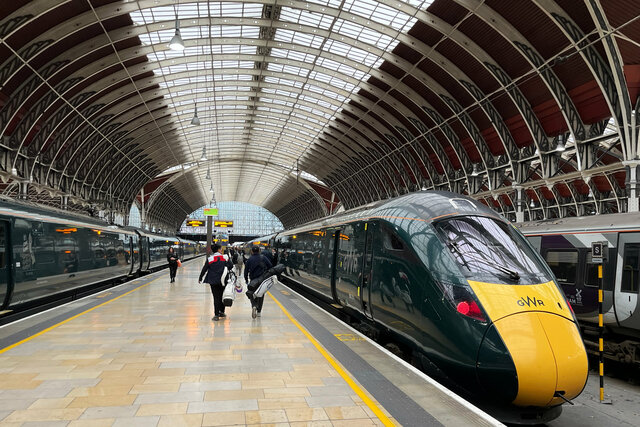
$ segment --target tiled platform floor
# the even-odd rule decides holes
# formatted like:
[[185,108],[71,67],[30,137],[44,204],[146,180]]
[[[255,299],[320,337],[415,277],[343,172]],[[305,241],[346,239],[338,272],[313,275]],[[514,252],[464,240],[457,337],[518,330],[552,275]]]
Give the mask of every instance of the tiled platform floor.
[[[201,260],[186,263],[179,271],[176,283],[170,284],[165,271],[141,280],[140,284],[151,282],[117,299],[91,310],[0,354],[0,426],[182,426],[263,425],[293,426],[366,426],[383,424],[271,297],[266,297],[262,318],[252,319],[249,301],[241,294],[227,311],[228,317],[220,322],[212,322],[212,298],[208,286],[196,283]],[[110,299],[109,292],[91,298]]]

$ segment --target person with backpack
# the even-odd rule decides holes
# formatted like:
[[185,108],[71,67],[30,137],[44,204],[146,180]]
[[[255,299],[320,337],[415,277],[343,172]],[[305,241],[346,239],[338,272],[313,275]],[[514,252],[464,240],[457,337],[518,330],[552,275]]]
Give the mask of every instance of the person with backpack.
[[236,267],[236,270],[238,278],[242,277],[242,273],[245,262],[244,252],[243,249],[237,249],[236,252],[235,259],[234,257],[233,261]]
[[[252,256],[246,261],[244,275],[244,279],[248,286],[250,282],[249,278],[254,279],[259,277],[269,269],[272,267],[270,260],[260,253],[260,248],[256,246],[251,247]],[[252,294],[248,294],[248,298],[250,299],[252,307],[252,318],[260,317],[264,299],[264,296],[260,297],[253,297]]]
[[222,253],[221,245],[215,244],[211,246],[211,253],[207,258],[205,264],[202,269],[199,277],[198,284],[202,282],[204,276],[204,282],[209,284],[213,296],[214,306],[214,316],[212,320],[217,321],[221,318],[226,317],[224,305],[222,299],[224,289],[223,276],[226,267],[229,271],[232,267],[231,262]]

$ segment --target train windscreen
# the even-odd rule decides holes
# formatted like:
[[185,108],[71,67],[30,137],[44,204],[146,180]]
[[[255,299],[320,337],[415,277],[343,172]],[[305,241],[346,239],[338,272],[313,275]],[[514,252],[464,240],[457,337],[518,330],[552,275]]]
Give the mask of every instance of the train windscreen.
[[551,276],[537,253],[531,249],[522,236],[510,225],[492,218],[476,216],[467,216],[442,220],[434,224],[435,228],[456,261],[461,267],[463,274],[470,279],[477,281],[495,283],[522,284],[543,283],[552,280]]

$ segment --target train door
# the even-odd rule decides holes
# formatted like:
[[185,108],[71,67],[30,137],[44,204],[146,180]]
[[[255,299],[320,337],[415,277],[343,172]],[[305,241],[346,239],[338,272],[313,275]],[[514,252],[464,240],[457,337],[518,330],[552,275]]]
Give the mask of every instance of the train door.
[[616,278],[614,298],[614,306],[617,320],[621,323],[633,316],[637,308],[638,296],[640,281],[640,233],[620,233],[618,245],[618,265],[616,271]]
[[132,275],[134,272],[135,264],[135,257],[134,255],[135,251],[133,239],[133,236],[130,235],[128,239],[129,240],[126,254],[127,258],[127,261],[130,265],[129,273],[127,274]]
[[327,259],[330,263],[328,265],[330,274],[331,292],[333,300],[336,304],[340,305],[340,302],[338,294],[336,290],[336,269],[338,248],[340,243],[341,229],[327,229],[327,238],[331,239],[329,246],[329,250]]
[[373,241],[378,227],[375,222],[367,222],[365,225],[365,241],[363,255],[362,269],[360,277],[359,291],[363,314],[369,318],[373,318],[373,315],[370,302],[371,298],[371,286],[373,282],[372,272],[373,274]]
[[11,270],[11,265],[9,245],[9,231],[10,229],[8,221],[0,221],[0,309],[4,308],[8,305],[10,294],[9,290]]
[[141,236],[140,242],[141,258],[141,271],[145,271],[149,270],[150,262],[150,239],[146,236]]

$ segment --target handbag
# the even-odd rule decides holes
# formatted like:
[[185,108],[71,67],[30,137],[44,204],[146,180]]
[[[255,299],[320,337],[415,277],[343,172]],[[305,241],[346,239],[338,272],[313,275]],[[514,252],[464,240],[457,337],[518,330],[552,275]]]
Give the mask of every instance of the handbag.
[[233,302],[235,299],[235,285],[230,283],[229,284],[225,286],[222,297],[222,299],[224,306],[232,306]]
[[177,263],[177,267],[182,267],[182,264],[180,260],[178,258]]

